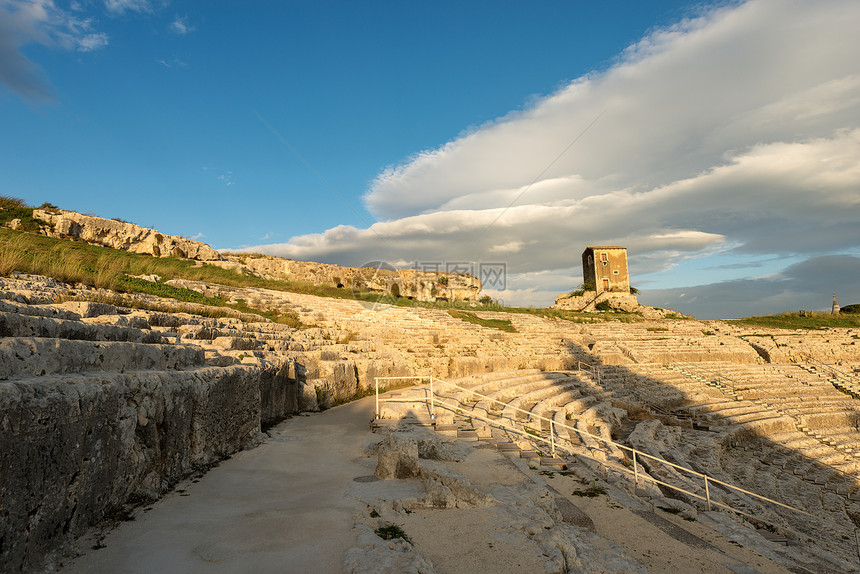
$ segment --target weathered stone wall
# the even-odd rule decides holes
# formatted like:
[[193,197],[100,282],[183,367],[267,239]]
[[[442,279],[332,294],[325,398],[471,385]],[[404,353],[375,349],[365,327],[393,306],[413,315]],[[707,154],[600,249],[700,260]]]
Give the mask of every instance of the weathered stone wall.
[[294,362],[290,361],[278,366],[271,366],[261,369],[258,374],[258,378],[260,402],[260,424],[264,427],[274,424],[282,420],[285,416],[299,412],[299,382],[296,375],[296,366]]
[[274,422],[297,410],[297,383],[288,366],[264,369],[254,366],[237,365],[224,368],[204,367],[186,371],[103,372],[40,376],[0,382],[0,516],[0,570],[11,572],[40,569],[40,561],[65,540],[70,540],[129,501],[156,498],[187,474],[255,443],[260,434],[261,423]]
[[34,209],[33,217],[49,224],[43,228],[45,234],[51,237],[80,239],[86,242],[135,253],[142,253],[160,257],[177,257],[201,260],[221,260],[219,253],[206,244],[178,236],[164,235],[153,229],[143,227],[130,223],[97,217],[59,209]]

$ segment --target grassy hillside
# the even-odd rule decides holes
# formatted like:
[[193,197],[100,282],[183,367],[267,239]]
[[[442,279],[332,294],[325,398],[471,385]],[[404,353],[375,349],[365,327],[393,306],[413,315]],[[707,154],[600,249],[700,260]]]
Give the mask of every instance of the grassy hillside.
[[[205,297],[195,291],[173,287],[163,282],[172,279],[184,279],[208,282],[237,287],[253,287],[328,297],[354,299],[375,303],[436,308],[526,313],[578,322],[590,322],[610,320],[627,321],[641,320],[640,315],[617,312],[582,313],[558,310],[505,307],[488,300],[480,304],[461,302],[426,303],[369,292],[356,292],[351,289],[266,279],[232,270],[183,259],[136,254],[81,242],[50,238],[40,235],[0,227],[0,276],[7,276],[14,271],[50,276],[60,281],[71,283],[79,283],[124,293],[139,292],[188,302],[235,309],[239,311],[255,313],[283,323],[299,325],[295,315],[250,308],[241,303],[231,303],[219,298]],[[12,218],[10,214],[25,215],[24,211],[33,209],[22,205],[8,206],[7,220]],[[155,283],[132,277],[133,275],[159,275],[162,281]],[[460,316],[465,320],[472,320],[472,316]],[[1,216],[7,209],[0,207]],[[497,328],[510,328],[493,324]]]
[[846,314],[834,315],[823,313],[813,313],[802,316],[798,313],[784,313],[779,315],[760,316],[738,319],[728,320],[727,323],[738,325],[790,329],[815,329],[860,327],[860,314]]
[[[193,267],[194,261],[165,258],[155,258],[149,255],[135,254],[103,247],[0,228],[0,275],[6,276],[15,271],[49,276],[63,282],[78,283],[123,293],[138,292],[203,305],[230,308],[243,313],[252,313],[295,327],[302,327],[295,314],[251,308],[240,302],[231,303],[222,298],[204,296],[196,291],[174,287],[163,282],[175,278],[215,282],[233,286],[251,285],[268,287],[261,278],[243,276],[235,272],[211,266]],[[131,275],[160,275],[163,281],[152,282],[136,278]],[[115,303],[122,304],[123,299],[114,299]]]

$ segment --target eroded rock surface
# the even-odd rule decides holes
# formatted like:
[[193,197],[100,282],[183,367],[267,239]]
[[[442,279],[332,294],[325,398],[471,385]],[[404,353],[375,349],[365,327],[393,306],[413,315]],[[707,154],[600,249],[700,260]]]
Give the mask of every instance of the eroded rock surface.
[[135,253],[143,253],[159,257],[175,257],[202,260],[220,260],[221,256],[216,251],[206,244],[178,236],[163,235],[154,229],[146,228],[131,223],[81,214],[76,212],[59,209],[34,209],[33,218],[48,223],[44,230],[45,234],[51,237],[79,239],[94,244]]

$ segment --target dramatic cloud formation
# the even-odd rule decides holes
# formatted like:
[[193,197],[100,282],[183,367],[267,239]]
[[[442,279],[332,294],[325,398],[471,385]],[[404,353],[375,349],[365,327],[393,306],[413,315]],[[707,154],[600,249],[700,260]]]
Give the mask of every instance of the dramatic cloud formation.
[[29,44],[37,44],[84,52],[100,49],[108,44],[108,35],[92,30],[92,20],[79,18],[56,7],[51,0],[0,0],[0,83],[26,100],[51,100],[50,86],[41,68],[21,53],[21,48]]
[[[720,8],[654,32],[626,50],[611,69],[583,77],[521,112],[516,112],[381,172],[365,197],[366,207],[382,221],[366,229],[338,227],[321,234],[295,237],[287,243],[253,248],[289,257],[357,264],[362,257],[395,261],[428,260],[505,261],[509,272],[507,303],[552,303],[541,273],[572,279],[569,290],[579,278],[578,257],[585,245],[612,244],[628,245],[634,272],[654,273],[715,252],[810,256],[850,251],[860,246],[860,59],[860,4],[852,0],[801,1],[755,0]],[[785,270],[780,285],[798,285],[797,276]],[[693,312],[708,306],[686,307]]]
[[780,273],[766,277],[728,281],[707,285],[650,291],[641,298],[645,302],[662,307],[677,308],[692,306],[705,318],[724,318],[775,313],[804,308],[820,311],[829,310],[832,300],[830,296],[838,285],[843,288],[836,294],[841,305],[860,303],[860,258],[847,255],[834,255],[811,258],[788,267]]

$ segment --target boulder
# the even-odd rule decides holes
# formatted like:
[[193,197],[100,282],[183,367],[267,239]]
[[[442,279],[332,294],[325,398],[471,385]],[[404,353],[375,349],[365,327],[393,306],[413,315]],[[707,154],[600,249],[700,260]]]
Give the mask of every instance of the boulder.
[[418,446],[415,439],[400,433],[394,432],[390,434],[388,443],[380,446],[378,453],[378,464],[375,471],[376,476],[381,479],[404,478],[418,477],[421,471],[418,460]]

